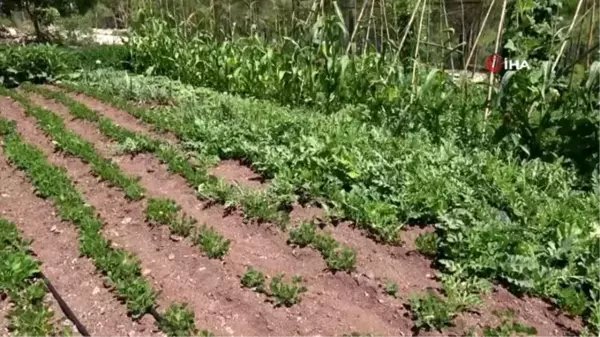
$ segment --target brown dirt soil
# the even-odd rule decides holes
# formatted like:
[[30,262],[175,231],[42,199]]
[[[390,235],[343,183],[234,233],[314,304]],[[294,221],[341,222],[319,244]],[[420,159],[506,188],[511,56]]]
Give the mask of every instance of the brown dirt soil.
[[[407,321],[408,314],[402,305],[410,295],[428,288],[439,288],[439,283],[432,279],[435,272],[429,265],[429,261],[414,251],[414,239],[428,228],[409,227],[404,236],[406,243],[403,247],[380,245],[343,223],[331,231],[336,239],[358,250],[357,272],[352,277],[345,274],[332,275],[322,271],[325,267],[322,257],[308,248],[295,250],[285,244],[286,235],[265,230],[261,227],[243,225],[238,215],[224,217],[221,207],[205,209],[182,178],[168,173],[165,166],[148,154],[135,157],[114,157],[125,173],[142,177],[140,183],[147,188],[150,195],[170,198],[176,201],[186,213],[215,228],[232,241],[232,246],[223,266],[215,265],[214,261],[203,261],[200,267],[192,263],[177,276],[181,281],[187,279],[191,282],[201,276],[194,275],[197,269],[203,271],[214,269],[213,275],[226,274],[222,279],[214,278],[201,283],[213,298],[209,303],[221,309],[220,295],[224,295],[229,303],[237,303],[244,310],[222,311],[220,317],[246,317],[245,322],[225,330],[237,334],[255,332],[263,334],[339,334],[354,331],[409,335],[412,323]],[[463,334],[470,327],[498,323],[491,313],[494,308],[513,308],[517,313],[517,319],[535,327],[540,335],[561,335],[567,331],[562,325],[578,330],[581,326],[580,322],[555,315],[543,301],[535,299],[519,299],[499,287],[494,294],[485,300],[485,309],[476,314],[461,314],[456,320],[458,326],[445,332]],[[239,281],[235,278],[243,273],[246,265],[250,264],[272,275],[277,272],[299,273],[308,278],[309,291],[299,305],[286,310],[286,316],[259,301],[252,302],[247,296],[248,290],[239,292]],[[149,231],[143,222],[142,205],[127,204],[120,192],[98,192],[102,184],[97,185],[85,194],[101,203],[103,194],[114,200],[103,208],[113,212],[108,228],[114,226],[120,240],[138,254],[145,252],[150,255],[148,247],[159,246],[158,250],[172,250],[179,246],[170,242],[164,229]],[[98,149],[109,155],[110,142],[99,133],[94,126],[82,121],[69,122],[69,127],[96,144]],[[293,223],[313,217],[320,217],[320,209],[295,207],[291,215]],[[396,300],[383,294],[379,286],[387,278],[400,285],[400,299]],[[202,261],[202,256],[194,255],[195,248],[187,247],[191,253],[163,253],[162,264],[157,264],[151,274],[155,275],[155,269],[183,262],[176,258],[164,262],[164,256],[191,256]],[[198,322],[205,322],[211,327],[204,304],[199,312],[195,305]],[[126,226],[120,226],[124,214],[136,214],[135,219]],[[67,111],[53,103],[43,103],[64,115]],[[132,223],[141,224],[141,229],[128,230]],[[175,295],[187,297],[185,289]],[[164,292],[171,292],[170,288],[165,285]],[[197,301],[192,296],[187,301]],[[151,238],[141,239],[150,234]]]
[[264,190],[268,188],[268,184],[263,181],[262,177],[254,172],[249,168],[236,160],[223,160],[216,166],[209,170],[210,174],[226,180],[229,184],[238,184],[242,187]]
[[10,301],[8,297],[2,298],[2,296],[0,296],[0,336],[8,336],[9,334],[9,329],[8,331],[9,324],[9,320],[7,316],[10,311],[11,307],[11,305]]
[[[33,239],[31,246],[37,257],[42,263],[42,270],[77,316],[93,335],[148,335],[153,326],[152,320],[143,320],[138,323],[128,318],[125,306],[120,304],[104,286],[101,277],[97,274],[92,262],[85,258],[81,258],[78,249],[78,233],[72,224],[61,221],[51,203],[35,196],[33,188],[23,173],[9,166],[0,149],[0,195],[0,208],[4,217],[14,222],[27,238]],[[34,120],[25,117],[19,105],[8,99],[0,98],[0,115],[8,119],[18,121],[17,128],[27,141],[44,149],[50,160],[57,164],[58,155],[52,154],[52,146],[43,135],[42,131],[36,128]],[[52,306],[56,315],[63,315],[56,302]]]

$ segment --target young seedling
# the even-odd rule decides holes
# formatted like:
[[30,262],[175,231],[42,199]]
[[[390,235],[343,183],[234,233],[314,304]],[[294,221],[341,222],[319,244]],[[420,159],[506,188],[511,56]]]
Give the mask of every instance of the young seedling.
[[586,296],[583,292],[578,291],[571,287],[559,290],[557,305],[573,316],[579,316],[583,314],[589,305]]
[[415,320],[415,328],[420,329],[425,328],[426,330],[435,329],[440,329],[446,327],[451,326],[452,321],[456,314],[452,304],[446,301],[429,289],[426,294],[413,297],[410,301],[410,309]]
[[188,309],[186,304],[180,304],[174,303],[165,312],[157,324],[160,330],[168,336],[194,336],[198,334],[198,330],[195,325],[195,320],[194,313]]
[[154,225],[169,225],[177,219],[177,214],[180,209],[178,205],[173,201],[168,199],[148,199],[148,202],[146,210],[146,217],[147,221]]
[[387,281],[384,287],[385,292],[389,295],[395,298],[397,298],[399,288],[398,284],[395,283],[391,281]]
[[289,284],[283,282],[283,274],[279,274],[273,278],[270,284],[269,291],[270,289],[270,296],[274,297],[274,303],[276,307],[283,305],[289,307],[299,302],[300,300],[300,294],[307,291],[307,287],[301,286],[302,278],[298,276],[293,277],[292,282]]
[[197,232],[194,237],[194,243],[200,246],[209,258],[221,258],[226,255],[229,249],[231,241],[225,238],[213,228],[209,228],[204,224]]
[[260,293],[265,293],[265,275],[260,271],[254,269],[254,268],[250,267],[241,279],[241,282],[244,287],[251,288]]
[[326,263],[329,269],[334,272],[337,271],[351,271],[355,269],[356,261],[356,254],[355,249],[343,248],[341,249],[337,249],[331,252],[326,259]]
[[495,328],[485,327],[483,330],[484,336],[488,337],[503,336],[531,336],[537,334],[537,330],[534,328],[514,321],[515,312],[509,309],[508,310],[500,311],[501,312],[496,311],[492,312],[501,319],[501,324]]
[[296,245],[300,247],[305,247],[313,243],[317,237],[316,230],[316,225],[312,222],[303,222],[300,226],[290,231],[288,243]]
[[415,239],[415,244],[419,252],[424,255],[430,257],[434,257],[437,255],[438,245],[438,235],[434,232],[429,232],[422,234]]

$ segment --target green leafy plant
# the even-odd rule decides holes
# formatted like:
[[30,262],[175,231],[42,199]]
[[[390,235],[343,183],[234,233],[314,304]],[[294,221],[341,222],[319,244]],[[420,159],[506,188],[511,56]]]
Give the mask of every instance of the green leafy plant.
[[225,238],[213,228],[209,228],[204,224],[195,234],[193,239],[196,244],[200,246],[201,248],[209,258],[220,258],[224,257],[227,253],[229,249],[231,241]]
[[417,246],[418,251],[424,255],[431,257],[435,257],[437,253],[438,247],[438,235],[434,232],[429,232],[420,235],[416,238],[415,242],[416,248]]
[[494,312],[502,321],[500,325],[494,328],[486,327],[484,329],[484,336],[529,336],[537,334],[537,330],[534,328],[514,321],[514,311],[510,310],[506,310],[501,312]]
[[387,294],[395,298],[398,296],[399,287],[398,284],[395,283],[391,281],[387,281],[385,284],[384,289]]
[[241,282],[244,287],[251,288],[260,293],[265,292],[265,275],[260,271],[254,269],[254,268],[250,267],[241,279]]
[[274,298],[274,302],[275,306],[281,306],[281,305],[289,307],[299,302],[301,294],[307,291],[307,288],[301,285],[302,281],[302,278],[298,276],[293,277],[291,283],[285,283],[283,280],[284,274],[280,274],[272,278],[269,287],[270,295]]
[[178,212],[179,212],[180,208],[175,202],[169,199],[154,199],[150,198],[148,201],[146,211],[146,220],[155,225],[169,225],[176,221]]
[[195,336],[198,334],[198,330],[195,325],[195,320],[194,313],[187,309],[187,305],[174,303],[170,305],[157,323],[160,330],[168,336]]
[[457,313],[453,305],[442,298],[434,292],[429,289],[423,296],[415,296],[410,299],[410,308],[415,320],[415,327],[418,329],[441,329],[452,325],[452,321]]

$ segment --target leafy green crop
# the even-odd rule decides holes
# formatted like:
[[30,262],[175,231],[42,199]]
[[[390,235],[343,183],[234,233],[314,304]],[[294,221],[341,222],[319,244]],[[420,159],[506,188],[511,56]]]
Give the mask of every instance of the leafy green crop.
[[53,324],[53,313],[44,300],[47,293],[46,285],[40,277],[40,263],[36,261],[28,254],[29,249],[29,242],[23,240],[14,224],[0,217],[0,293],[8,295],[13,305],[8,313],[10,332],[15,335],[42,336],[57,335],[58,329]]
[[260,271],[254,269],[254,268],[250,267],[241,279],[241,282],[244,287],[256,289],[254,290],[262,293],[266,291],[265,286],[265,275]]
[[297,276],[293,278],[291,283],[285,283],[283,280],[284,274],[280,274],[272,278],[269,287],[270,295],[274,298],[274,302],[275,306],[279,306],[283,305],[288,307],[294,305],[300,301],[300,296],[302,293],[307,291],[307,288],[301,285],[302,278]]
[[195,232],[193,240],[195,244],[199,245],[206,255],[210,258],[222,258],[226,255],[228,251],[230,246],[231,240],[225,238],[213,228],[210,228],[205,225],[203,225],[200,229]]
[[333,271],[351,271],[355,269],[356,259],[356,250],[346,247],[340,247],[340,244],[329,234],[320,234],[316,232],[316,224],[313,222],[303,222],[300,226],[290,232],[288,243],[303,247],[310,245],[320,252],[324,258],[329,269]]

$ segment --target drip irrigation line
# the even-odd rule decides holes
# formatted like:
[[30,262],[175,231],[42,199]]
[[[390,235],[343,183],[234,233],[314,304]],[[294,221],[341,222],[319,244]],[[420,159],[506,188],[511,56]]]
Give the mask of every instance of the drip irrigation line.
[[65,315],[69,320],[73,322],[77,329],[80,334],[85,337],[90,337],[90,335],[86,328],[80,321],[68,305],[63,299],[47,277],[40,271],[40,275],[49,290],[58,303],[61,309]]
[[[64,314],[75,326],[80,334],[85,337],[89,337],[91,336],[86,328],[77,317],[75,314],[64,300],[48,278],[44,274],[40,269],[39,274],[40,278],[43,280],[48,289],[52,294],[56,301],[58,302],[59,306]],[[29,246],[25,251],[27,254],[37,258],[39,256]]]

